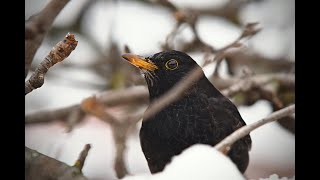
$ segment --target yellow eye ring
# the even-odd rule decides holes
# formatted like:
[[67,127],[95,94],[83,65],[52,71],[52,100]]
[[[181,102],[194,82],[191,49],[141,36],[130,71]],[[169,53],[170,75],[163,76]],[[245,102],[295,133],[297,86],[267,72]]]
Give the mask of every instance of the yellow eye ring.
[[174,59],[169,59],[171,60],[168,60],[165,64],[166,69],[173,70],[177,69],[179,64],[178,65],[178,61]]

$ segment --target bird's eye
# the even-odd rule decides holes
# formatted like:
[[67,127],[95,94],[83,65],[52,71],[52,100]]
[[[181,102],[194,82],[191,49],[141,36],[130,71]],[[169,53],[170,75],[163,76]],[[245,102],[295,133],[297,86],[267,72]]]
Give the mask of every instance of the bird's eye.
[[178,68],[178,61],[174,59],[172,59],[170,60],[165,63],[165,67],[170,70],[174,70]]

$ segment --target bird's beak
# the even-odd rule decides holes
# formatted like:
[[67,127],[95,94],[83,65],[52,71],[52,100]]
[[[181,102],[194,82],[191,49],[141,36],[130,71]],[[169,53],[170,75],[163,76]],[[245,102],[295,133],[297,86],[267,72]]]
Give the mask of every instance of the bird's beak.
[[128,61],[128,62],[137,67],[141,69],[144,69],[150,71],[155,71],[153,70],[158,69],[158,67],[154,64],[152,62],[148,61],[143,57],[133,54],[129,53],[128,53],[127,54],[123,54],[122,57]]

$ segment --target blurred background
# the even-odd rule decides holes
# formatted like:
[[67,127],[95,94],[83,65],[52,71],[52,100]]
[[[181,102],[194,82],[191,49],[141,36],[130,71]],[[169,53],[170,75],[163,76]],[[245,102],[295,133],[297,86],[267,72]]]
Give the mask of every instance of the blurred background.
[[[64,107],[80,103],[83,99],[107,90],[115,91],[133,86],[145,86],[142,76],[130,65],[120,58],[125,46],[129,47],[130,51],[136,54],[147,56],[163,50],[168,36],[177,26],[177,17],[172,10],[166,6],[151,0],[78,0],[69,2],[57,17],[37,52],[32,63],[27,79],[56,43],[62,40],[68,32],[75,34],[78,45],[67,59],[51,68],[46,76],[44,85],[40,88],[33,91],[25,97],[25,110],[27,115],[43,110],[50,110]],[[288,0],[169,0],[178,8],[197,15],[195,28],[201,40],[217,49],[222,48],[231,43],[240,35],[245,24],[258,21],[261,31],[250,38],[242,42],[244,46],[238,56],[226,57],[221,63],[219,70],[219,79],[227,78],[242,77],[242,69],[246,67],[255,74],[272,73],[294,73],[295,49],[295,0]],[[83,169],[84,175],[91,179],[117,179],[113,166],[115,154],[115,147],[110,125],[92,116],[87,115],[69,131],[64,120],[58,119],[43,123],[25,123],[25,145],[44,154],[72,165],[85,145],[89,142],[92,146]],[[250,179],[266,178],[275,173],[281,176],[292,177],[295,173],[295,151],[294,116],[264,126],[251,133],[253,145],[250,155],[250,163],[245,175]],[[239,95],[230,98],[238,105],[240,113],[247,124],[253,123],[280,108],[274,102],[252,93],[243,97]],[[138,174],[149,173],[146,162],[140,147],[138,135],[140,122],[130,132],[127,140],[124,158],[127,169],[130,174]],[[181,24],[171,44],[174,49],[182,48],[181,44],[190,43],[195,37],[194,30],[186,23]],[[284,107],[294,102],[294,83],[292,87],[272,86]],[[45,0],[25,0],[25,19],[42,10],[49,1]],[[207,53],[201,50],[191,49],[186,52],[200,64],[204,62]],[[120,116],[126,113],[121,106],[109,108],[109,111]],[[215,68],[215,63],[211,63],[204,71],[208,77],[212,76]],[[139,104],[139,111],[143,111],[148,104]]]

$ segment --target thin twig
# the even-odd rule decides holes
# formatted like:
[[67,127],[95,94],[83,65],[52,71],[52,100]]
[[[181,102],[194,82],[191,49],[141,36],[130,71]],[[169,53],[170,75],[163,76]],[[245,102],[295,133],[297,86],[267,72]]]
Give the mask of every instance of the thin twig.
[[127,138],[128,132],[129,129],[131,124],[126,124],[122,123],[120,124],[110,126],[112,127],[112,131],[115,144],[116,151],[116,155],[114,161],[114,167],[116,174],[118,178],[122,178],[129,173],[126,167],[124,158],[126,147]]
[[83,109],[76,108],[72,111],[71,111],[67,119],[66,118],[67,124],[67,128],[66,132],[71,132],[75,125],[79,123],[83,118],[85,114],[82,110]]
[[252,131],[265,124],[271,122],[275,121],[282,118],[286,116],[288,116],[295,112],[295,104],[294,104],[287,107],[277,111],[262,119],[258,121],[248,125],[242,127],[237,130],[230,135],[228,136],[215,146],[215,148],[222,152],[227,153],[232,145],[234,143],[238,140],[247,135]]
[[[218,75],[218,70],[223,59],[224,58],[225,58],[227,53],[229,49],[241,47],[242,43],[241,45],[240,41],[245,38],[249,38],[261,31],[261,28],[257,27],[258,23],[254,22],[255,23],[247,23],[244,28],[242,32],[238,38],[228,45],[220,49],[215,52],[215,56],[213,60],[215,63],[216,61],[216,67],[213,74],[216,75]],[[209,62],[205,62],[205,64],[207,63]]]
[[91,145],[90,144],[86,144],[84,148],[81,152],[78,159],[76,161],[74,165],[74,167],[77,167],[80,171],[81,172],[88,154],[89,150],[91,149]]
[[41,44],[44,38],[48,31],[51,27],[56,17],[65,6],[70,0],[51,0],[42,11],[41,11],[37,14],[32,16],[26,21],[25,26],[25,77],[26,79],[31,64],[33,60],[35,54],[37,50]]
[[229,0],[222,6],[217,7],[215,6],[211,6],[200,8],[202,9],[197,8],[189,7],[182,9],[180,9],[170,2],[171,1],[165,0],[146,0],[146,2],[159,4],[167,8],[171,11],[174,12],[178,10],[191,11],[197,12],[197,14],[201,15],[216,16],[223,17],[236,24],[240,24],[239,21],[238,13],[241,9],[243,5],[247,4],[250,1],[246,0]]
[[35,71],[31,76],[25,83],[25,95],[26,95],[35,89],[39,88],[40,87],[44,84],[44,79],[46,74],[50,67],[51,67],[57,63],[62,61],[69,56],[71,52],[75,49],[78,43],[75,39],[73,34],[68,33],[64,38],[64,40],[56,44],[50,52],[40,64]]
[[81,105],[82,109],[86,112],[95,116],[101,120],[105,122],[111,126],[111,128],[116,147],[116,155],[114,163],[114,168],[116,172],[118,178],[123,178],[128,172],[125,165],[124,158],[124,153],[126,146],[127,133],[131,123],[127,122],[123,123],[115,117],[110,113],[109,113],[105,110],[107,109],[103,103],[98,100],[97,100],[95,96],[84,99]]

